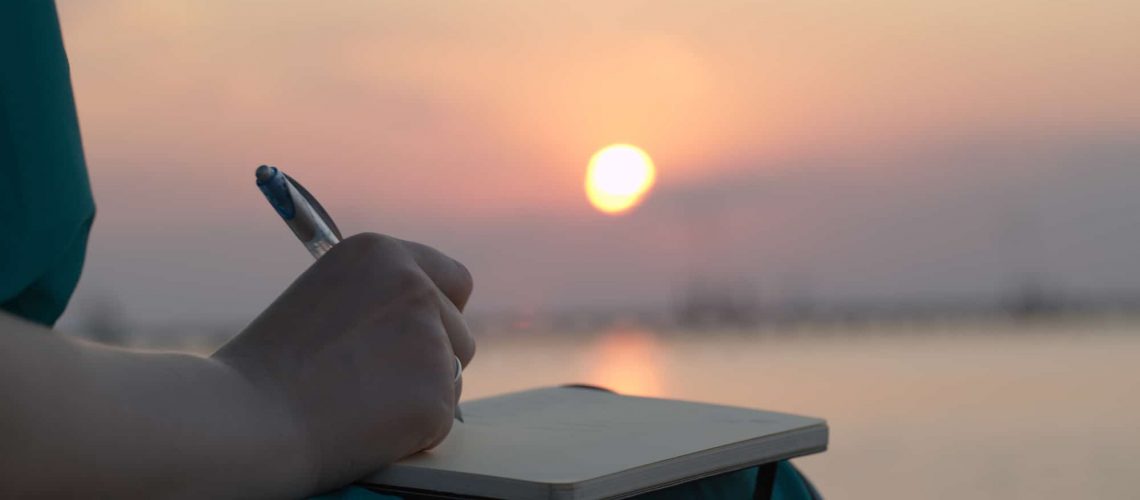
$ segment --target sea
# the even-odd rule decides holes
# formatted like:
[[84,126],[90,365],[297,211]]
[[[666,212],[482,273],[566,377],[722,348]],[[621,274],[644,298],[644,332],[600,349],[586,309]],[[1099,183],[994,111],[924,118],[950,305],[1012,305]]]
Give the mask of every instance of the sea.
[[1005,499],[1140,498],[1140,320],[1102,317],[1042,320],[986,320],[848,325],[801,325],[751,331],[739,328],[657,332],[645,327],[617,326],[590,333],[553,335],[536,332],[481,338],[475,360],[465,372],[465,400],[528,388],[573,383],[595,384],[626,394],[686,399],[822,417],[828,421],[831,434],[828,451],[793,461],[829,499]]

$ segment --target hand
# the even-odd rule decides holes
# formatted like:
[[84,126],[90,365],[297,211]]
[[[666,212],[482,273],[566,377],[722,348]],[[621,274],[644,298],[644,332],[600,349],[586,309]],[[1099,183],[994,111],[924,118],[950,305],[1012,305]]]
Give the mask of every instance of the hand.
[[454,354],[465,366],[474,355],[475,345],[460,314],[472,290],[471,276],[462,264],[427,246],[375,234],[362,234],[343,240],[306,271],[246,329],[212,356],[235,369],[282,404],[279,411],[291,412],[312,465],[314,492],[341,486],[395,460],[438,444],[450,431],[460,388],[454,382]]

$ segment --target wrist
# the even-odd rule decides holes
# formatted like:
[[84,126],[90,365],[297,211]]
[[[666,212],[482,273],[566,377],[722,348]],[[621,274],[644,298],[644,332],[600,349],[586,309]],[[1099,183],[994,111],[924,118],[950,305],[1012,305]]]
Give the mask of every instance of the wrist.
[[207,360],[222,377],[226,384],[244,393],[242,411],[251,419],[260,431],[250,438],[248,445],[254,449],[254,454],[262,456],[261,464],[266,481],[279,483],[282,496],[299,496],[315,493],[319,487],[320,456],[319,448],[313,440],[306,421],[283,386],[272,378],[239,367],[224,359],[208,358]]

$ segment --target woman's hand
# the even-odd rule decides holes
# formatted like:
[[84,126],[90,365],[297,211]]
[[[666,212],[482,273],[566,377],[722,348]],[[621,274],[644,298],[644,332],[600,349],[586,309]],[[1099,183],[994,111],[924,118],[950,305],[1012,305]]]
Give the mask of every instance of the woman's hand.
[[462,264],[427,246],[376,234],[362,234],[343,240],[304,273],[246,329],[212,356],[240,373],[256,387],[281,403],[276,411],[290,413],[313,473],[314,492],[345,484],[392,461],[438,444],[451,429],[460,388],[454,383],[454,355],[466,366],[473,356],[475,345],[460,314],[472,290],[471,276]]

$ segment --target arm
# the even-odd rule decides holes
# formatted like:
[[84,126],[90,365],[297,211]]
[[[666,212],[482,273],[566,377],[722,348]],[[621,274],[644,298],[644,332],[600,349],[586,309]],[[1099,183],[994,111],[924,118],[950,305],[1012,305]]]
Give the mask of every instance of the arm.
[[225,364],[205,358],[180,354],[140,353],[99,346],[58,335],[40,326],[0,313],[0,440],[5,444],[0,455],[0,497],[20,497],[32,494],[62,496],[83,491],[108,493],[117,496],[160,496],[179,495],[205,497],[225,491],[247,491],[250,484],[263,486],[263,496],[282,496],[303,491],[309,479],[301,430],[279,401],[267,396]]
[[346,239],[318,261],[245,330],[210,359],[180,354],[130,352],[74,340],[6,315],[0,315],[0,481],[0,497],[91,492],[109,496],[210,497],[238,492],[249,497],[297,497],[341,486],[389,462],[438,443],[449,432],[459,389],[453,385],[453,353],[466,364],[475,348],[458,313],[470,292],[470,279],[462,265],[427,247],[373,234]]

